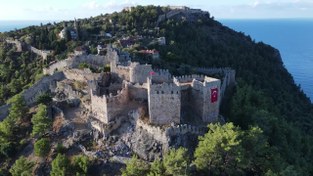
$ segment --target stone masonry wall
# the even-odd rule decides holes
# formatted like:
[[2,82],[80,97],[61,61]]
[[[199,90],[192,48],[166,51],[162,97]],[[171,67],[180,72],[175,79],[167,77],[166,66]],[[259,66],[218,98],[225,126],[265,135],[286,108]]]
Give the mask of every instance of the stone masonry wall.
[[126,108],[127,108],[127,104],[129,100],[128,89],[129,88],[124,88],[120,91],[118,91],[116,96],[109,96],[105,97],[107,98],[107,121],[109,122],[113,120],[119,116],[120,115],[124,113]]
[[89,80],[96,80],[100,79],[101,75],[101,73],[93,73],[89,70],[91,69],[82,69],[84,70],[78,69],[72,69],[68,70],[64,70],[63,72],[66,78],[72,80],[83,82],[87,82]]
[[94,68],[100,68],[108,64],[110,64],[110,62],[105,56],[93,55],[80,55],[75,57],[74,58],[72,64],[70,67],[71,68],[78,68],[79,64],[82,63],[86,63],[90,65]]
[[103,123],[107,124],[108,123],[107,112],[107,100],[105,96],[97,96],[91,89],[90,95],[91,93],[91,110],[94,117]]
[[139,110],[131,110],[128,115],[133,119],[134,119],[136,128],[141,128],[151,135],[152,135],[154,139],[162,143],[164,148],[166,148],[169,144],[170,138],[173,136],[179,135],[183,135],[189,133],[198,135],[202,135],[205,134],[207,129],[205,128],[195,126],[184,124],[175,125],[167,127],[163,127],[150,125],[144,122],[140,119],[141,114],[140,114]]
[[47,59],[47,58],[51,53],[51,51],[47,50],[40,50],[32,46],[28,47],[31,49],[29,50],[36,54],[42,57],[44,61],[45,60]]
[[227,87],[234,85],[236,81],[235,80],[236,71],[230,68],[226,68],[228,67],[224,68],[197,68],[195,69],[196,71],[207,75],[214,74],[223,74],[224,76],[223,81],[222,79],[220,94],[221,92],[221,98],[223,98]]
[[132,84],[130,83],[126,86],[128,86],[129,94],[130,101],[131,100],[148,100],[148,97],[146,85],[143,84],[143,85],[136,83],[138,84]]
[[128,93],[128,89],[129,88],[125,87],[120,91],[118,91],[116,96],[111,95],[107,96],[103,95],[104,96],[100,96],[96,95],[91,89],[91,106],[92,112],[95,118],[106,124],[115,119],[120,113],[124,111],[125,106],[126,106],[129,99]]
[[115,67],[116,68],[110,71],[113,73],[114,73],[124,80],[130,81],[130,68],[127,66],[121,66],[119,65]]
[[80,63],[86,63],[90,65],[94,68],[101,68],[110,63],[107,57],[95,55],[80,55],[78,56],[70,57],[64,60],[56,62],[57,63],[50,64],[48,68],[44,68],[43,71],[44,74],[48,74],[52,75],[56,70],[58,71],[62,71],[68,68],[78,68]]
[[7,105],[0,106],[0,121],[5,120],[3,119],[7,117],[9,113],[9,109],[10,105],[6,104]]
[[164,69],[154,69],[154,73],[152,77],[153,82],[160,83],[167,82],[171,82],[172,80],[171,78],[172,76],[169,71],[170,70]]
[[5,40],[5,41],[10,44],[14,44],[15,45],[17,50],[15,51],[19,52],[22,52],[23,50],[23,46],[22,42],[21,42],[17,40],[10,40],[9,39]]
[[24,91],[22,94],[25,100],[27,105],[31,105],[35,103],[38,96],[48,91],[53,87],[56,87],[56,82],[59,81],[63,80],[65,77],[63,73],[64,72],[58,72],[51,76],[48,76],[44,77],[33,85],[32,87]]
[[158,125],[170,124],[172,122],[176,123],[180,123],[181,107],[181,95],[180,88],[174,84],[173,83],[153,84],[152,84],[150,79],[148,79],[148,95],[149,113],[150,123]]
[[66,69],[64,68],[68,68],[71,62],[70,60],[71,60],[69,57],[68,59],[62,60],[57,62],[50,65],[48,66],[50,67],[44,68],[43,69],[43,73],[45,74],[52,75],[57,71],[62,71]]
[[152,66],[147,64],[143,65],[140,64],[136,62],[132,62],[130,65],[130,82],[135,83],[139,83],[141,84],[146,82],[148,77],[152,74],[153,70],[152,71]]
[[[219,111],[219,107],[221,99],[221,95],[220,86],[221,82],[217,79],[209,80],[209,77],[205,77],[205,80],[203,90],[203,111],[202,120],[205,122],[214,122],[218,120]],[[212,103],[211,98],[211,89],[213,89],[216,88],[218,89],[217,101]]]

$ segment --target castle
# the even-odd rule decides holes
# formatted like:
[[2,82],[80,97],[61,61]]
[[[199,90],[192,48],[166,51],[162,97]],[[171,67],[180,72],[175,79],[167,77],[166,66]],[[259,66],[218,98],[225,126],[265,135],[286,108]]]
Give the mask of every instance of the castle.
[[192,114],[195,118],[198,117],[205,123],[218,121],[220,99],[220,94],[221,80],[201,75],[192,75],[177,77],[173,77],[168,70],[154,70],[151,65],[147,64],[143,65],[135,62],[131,62],[129,58],[119,53],[119,51],[109,47],[107,57],[110,62],[111,72],[104,75],[99,80],[89,80],[91,101],[91,109],[93,116],[100,121],[107,124],[114,120],[117,116],[121,115],[130,102],[147,102],[146,106],[148,113],[149,123],[155,125],[168,125],[173,123],[180,124],[184,119],[184,115],[189,113],[186,111],[194,111],[188,114]]
[[[235,79],[235,71],[228,68],[218,69],[195,68],[199,73],[203,73],[204,75],[186,75],[177,77],[170,74],[169,70],[161,69],[153,69],[151,65],[132,62],[129,54],[108,46],[106,52],[106,56],[86,55],[81,55],[69,57],[68,59],[50,64],[44,71],[47,76],[44,77],[30,88],[24,91],[22,95],[26,101],[26,104],[30,106],[35,103],[38,96],[48,91],[54,94],[62,93],[69,99],[74,99],[81,100],[82,96],[89,97],[87,102],[81,102],[87,110],[90,124],[95,129],[104,133],[104,128],[121,122],[121,118],[128,116],[129,112],[135,109],[143,109],[144,113],[142,115],[150,125],[163,126],[170,126],[195,122],[204,124],[217,121],[218,119],[221,100],[227,86],[234,83]],[[110,72],[93,73],[88,69],[77,69],[80,63],[86,63],[94,68],[100,68],[110,64]],[[224,76],[223,81],[205,75],[222,73]],[[87,85],[84,90],[78,90],[72,86],[79,81],[82,85]],[[1,109],[3,116],[7,111],[7,106]]]

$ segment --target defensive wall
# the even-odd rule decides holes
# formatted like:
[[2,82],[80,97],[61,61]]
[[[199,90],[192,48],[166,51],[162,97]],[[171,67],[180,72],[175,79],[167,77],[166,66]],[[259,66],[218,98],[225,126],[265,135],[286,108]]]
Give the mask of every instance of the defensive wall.
[[84,63],[89,64],[91,67],[96,68],[100,68],[110,63],[106,58],[105,56],[91,55],[80,55],[76,56],[71,56],[64,60],[59,61],[54,63],[51,63],[48,67],[43,69],[43,73],[46,74],[52,75],[57,71],[62,71],[66,69],[78,68],[79,66],[79,64]]
[[149,119],[150,123],[160,125],[169,124],[173,122],[176,123],[180,123],[181,107],[181,94],[180,87],[172,83],[153,84],[151,80],[151,79],[148,78],[148,101],[149,115]]
[[63,72],[58,72],[53,75],[44,77],[37,82],[30,88],[26,90],[22,93],[22,95],[24,98],[27,105],[29,106],[35,103],[37,99],[36,98],[40,95],[50,90],[54,90],[56,87],[56,82],[65,79]]
[[9,112],[10,105],[8,104],[0,106],[0,121],[4,120],[4,118],[6,118],[8,116]]
[[206,133],[207,129],[206,127],[201,127],[184,124],[166,126],[160,127],[162,126],[156,126],[145,123],[141,118],[143,116],[142,112],[138,109],[137,110],[133,110],[128,113],[129,117],[134,120],[135,124],[135,128],[138,129],[140,128],[144,130],[148,133],[153,136],[154,139],[162,143],[163,144],[163,148],[167,149],[171,138],[172,136],[183,135],[189,133],[197,135],[202,135]]
[[18,40],[14,40],[8,39],[6,41],[7,43],[14,44],[16,46],[17,50],[17,52],[22,52],[22,51],[27,49],[28,50],[34,53],[43,58],[43,60],[46,60],[48,56],[52,54],[52,51],[48,50],[40,50],[32,46]]
[[104,95],[100,96],[95,93],[92,89],[90,93],[91,95],[91,107],[93,115],[96,118],[100,121],[106,124],[107,124],[115,118],[121,113],[124,111],[125,106],[126,106],[129,99],[127,86],[125,85],[122,89],[122,90],[117,91],[117,95],[113,96],[112,94],[108,95]]
[[64,74],[67,79],[73,80],[81,82],[87,82],[89,80],[97,80],[101,78],[103,74],[99,73],[92,73],[90,69],[68,69],[63,71]]

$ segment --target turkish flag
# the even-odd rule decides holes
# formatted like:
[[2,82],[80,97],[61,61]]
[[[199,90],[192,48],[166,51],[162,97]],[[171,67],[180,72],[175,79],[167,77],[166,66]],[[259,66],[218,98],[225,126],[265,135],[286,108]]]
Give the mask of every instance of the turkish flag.
[[211,103],[217,102],[218,100],[218,88],[211,88]]

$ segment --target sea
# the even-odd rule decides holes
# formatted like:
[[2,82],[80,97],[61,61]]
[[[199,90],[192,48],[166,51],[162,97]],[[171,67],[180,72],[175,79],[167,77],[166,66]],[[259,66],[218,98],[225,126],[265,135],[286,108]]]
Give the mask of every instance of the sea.
[[219,20],[222,24],[229,27],[233,29],[244,33],[249,36],[257,42],[262,42],[271,45],[279,50],[285,67],[292,75],[297,85],[300,85],[301,88],[311,100],[312,103],[313,99],[313,19],[264,19],[260,20],[234,19],[223,19]]
[[[295,81],[313,102],[313,19],[261,19],[256,20],[240,19],[221,19],[220,22],[224,25],[248,35],[257,42],[262,42],[270,45],[276,48],[280,51],[284,65],[292,75]],[[0,32],[4,32],[12,30],[18,29],[32,25],[40,25],[41,23],[45,24],[50,21],[0,21]]]
[[7,20],[0,20],[0,32],[8,32],[13,30],[18,29],[24,28],[33,25],[38,26],[42,23],[43,24],[52,23],[55,21],[48,21],[32,20],[15,20],[11,21]]

